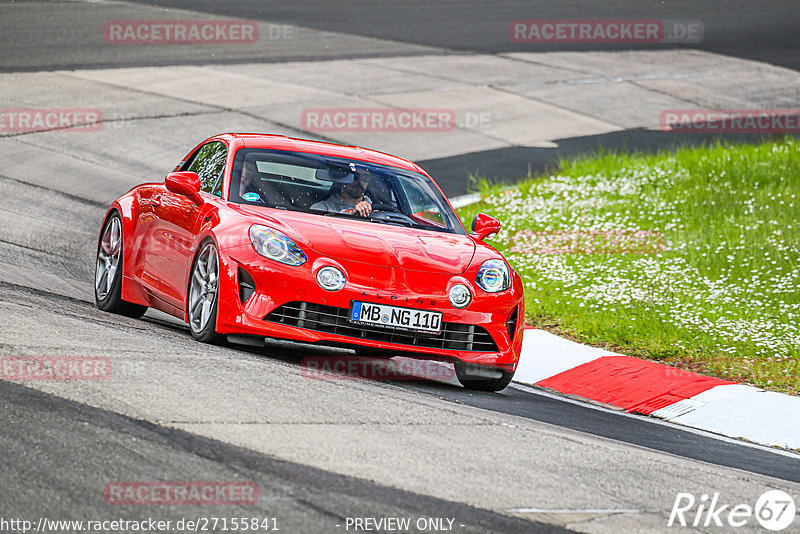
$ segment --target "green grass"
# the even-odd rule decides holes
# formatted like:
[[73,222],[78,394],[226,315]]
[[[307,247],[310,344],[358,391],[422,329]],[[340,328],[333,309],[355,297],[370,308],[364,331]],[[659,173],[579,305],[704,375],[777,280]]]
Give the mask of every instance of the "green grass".
[[718,145],[651,154],[602,153],[578,160],[561,162],[559,174],[527,180],[508,190],[478,181],[483,200],[458,211],[467,226],[478,211],[494,215],[504,224],[501,233],[490,241],[522,276],[526,289],[526,313],[529,324],[559,332],[579,341],[607,347],[616,351],[768,389],[793,393],[800,391],[800,141],[791,137],[752,145]]

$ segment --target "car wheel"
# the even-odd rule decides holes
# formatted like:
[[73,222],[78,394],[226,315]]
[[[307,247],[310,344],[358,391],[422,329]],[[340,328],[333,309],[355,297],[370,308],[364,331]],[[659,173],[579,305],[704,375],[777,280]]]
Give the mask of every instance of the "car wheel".
[[95,276],[95,298],[97,307],[102,310],[135,318],[141,317],[146,311],[148,307],[124,301],[121,297],[121,291],[123,272],[123,235],[121,218],[117,212],[113,212],[104,225],[98,245]]
[[208,240],[201,245],[199,253],[196,257],[191,272],[187,304],[187,311],[191,332],[194,338],[205,343],[219,343],[222,338],[215,330],[217,314],[219,272],[219,261],[217,249],[213,241]]
[[494,392],[503,390],[508,386],[514,376],[514,372],[492,367],[461,362],[455,362],[455,367],[456,375],[459,381],[465,388],[482,391],[490,391]]

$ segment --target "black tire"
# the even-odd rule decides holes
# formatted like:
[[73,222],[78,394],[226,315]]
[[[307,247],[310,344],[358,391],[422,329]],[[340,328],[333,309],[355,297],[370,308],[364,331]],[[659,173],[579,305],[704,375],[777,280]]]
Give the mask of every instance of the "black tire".
[[[203,343],[216,344],[222,344],[225,337],[217,333],[215,329],[217,317],[217,307],[219,295],[219,257],[215,242],[210,238],[203,241],[198,248],[198,253],[195,258],[189,274],[189,285],[187,293],[187,313],[191,333],[194,339]],[[192,293],[198,289],[194,284],[195,271],[200,268],[198,264],[206,259],[205,254],[209,245],[213,250],[213,255],[215,260],[216,272],[216,285],[205,323],[202,322],[202,318],[194,317],[191,308],[194,294]]]
[[[101,310],[134,318],[139,318],[147,311],[148,307],[124,301],[121,297],[121,291],[123,272],[124,254],[122,224],[121,218],[118,212],[114,211],[106,221],[102,228],[97,250],[95,276],[95,299],[97,307]],[[119,236],[116,244],[105,240],[109,231],[109,237],[115,233]],[[116,260],[116,265],[112,272],[108,267]],[[109,276],[112,280],[109,287],[108,282]],[[104,257],[101,260],[101,252]]]
[[[503,390],[509,385],[513,378],[515,372],[491,367],[461,362],[456,362],[455,365],[456,376],[463,387],[473,390],[495,392]],[[487,375],[496,375],[494,376],[485,376]],[[500,375],[496,376],[498,372]]]

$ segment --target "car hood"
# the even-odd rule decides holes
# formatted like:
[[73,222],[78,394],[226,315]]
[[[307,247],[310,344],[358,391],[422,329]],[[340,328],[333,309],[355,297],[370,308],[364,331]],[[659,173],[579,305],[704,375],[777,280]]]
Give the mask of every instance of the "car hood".
[[419,272],[460,274],[467,270],[475,253],[475,243],[466,235],[442,233],[337,217],[294,212],[269,210],[268,215],[264,210],[242,206],[242,210],[257,216],[267,225],[282,231],[302,246],[308,247],[321,255],[336,259],[386,267],[396,267]]

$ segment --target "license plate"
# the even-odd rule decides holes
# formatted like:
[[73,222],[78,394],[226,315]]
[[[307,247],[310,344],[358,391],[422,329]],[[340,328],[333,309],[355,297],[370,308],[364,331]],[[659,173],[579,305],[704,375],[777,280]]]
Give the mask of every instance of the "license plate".
[[441,323],[442,313],[373,303],[353,301],[350,311],[350,322],[365,325],[371,325],[400,330],[417,331],[432,333],[439,333],[441,329]]

